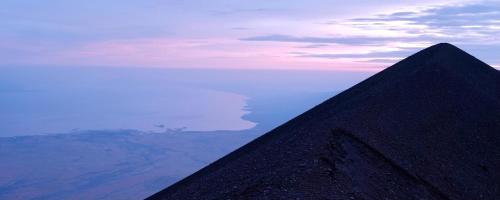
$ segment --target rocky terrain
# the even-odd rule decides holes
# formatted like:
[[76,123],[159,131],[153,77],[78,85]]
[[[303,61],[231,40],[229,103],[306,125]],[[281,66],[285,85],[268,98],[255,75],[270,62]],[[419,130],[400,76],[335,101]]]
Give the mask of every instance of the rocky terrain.
[[152,200],[157,199],[493,199],[500,197],[500,100],[500,72],[451,44],[441,43],[423,50],[405,59],[330,99],[186,178],[148,198]]

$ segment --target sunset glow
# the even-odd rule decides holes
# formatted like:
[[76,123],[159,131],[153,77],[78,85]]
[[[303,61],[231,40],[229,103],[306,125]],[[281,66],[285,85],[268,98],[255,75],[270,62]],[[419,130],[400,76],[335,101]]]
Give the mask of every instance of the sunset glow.
[[375,3],[368,1],[359,1],[341,9],[333,3],[326,4],[310,2],[306,4],[301,1],[240,1],[236,2],[221,0],[212,1],[208,4],[197,1],[163,1],[152,4],[137,4],[132,1],[83,2],[76,3],[52,2],[26,4],[9,0],[1,11],[0,45],[2,65],[108,66],[123,67],[202,68],[247,69],[323,69],[361,71],[378,71],[419,50],[434,43],[451,42],[493,65],[500,64],[499,58],[489,53],[500,49],[500,28],[500,4],[495,2],[477,1],[420,1],[400,3]]

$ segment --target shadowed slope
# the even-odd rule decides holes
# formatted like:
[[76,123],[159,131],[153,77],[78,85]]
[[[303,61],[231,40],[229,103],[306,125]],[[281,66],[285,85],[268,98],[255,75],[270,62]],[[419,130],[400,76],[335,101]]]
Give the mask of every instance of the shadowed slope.
[[500,196],[500,139],[500,72],[450,44],[439,44],[428,48],[394,65],[336,96],[259,138],[185,179],[154,195],[148,199],[357,199],[492,199]]

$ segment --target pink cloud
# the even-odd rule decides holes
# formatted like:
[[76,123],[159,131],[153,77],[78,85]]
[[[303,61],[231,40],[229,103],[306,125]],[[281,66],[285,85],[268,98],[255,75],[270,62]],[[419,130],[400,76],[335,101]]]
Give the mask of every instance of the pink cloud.
[[[351,60],[337,60],[299,57],[290,53],[297,48],[297,44],[275,44],[262,42],[248,43],[235,40],[221,39],[176,39],[154,38],[145,38],[143,39],[102,41],[74,47],[54,54],[43,61],[45,62],[69,65],[117,66],[152,67],[179,68],[213,68],[236,69],[324,69],[355,71],[377,71],[381,69],[371,63],[362,63]],[[343,51],[357,50],[352,47],[339,47]]]

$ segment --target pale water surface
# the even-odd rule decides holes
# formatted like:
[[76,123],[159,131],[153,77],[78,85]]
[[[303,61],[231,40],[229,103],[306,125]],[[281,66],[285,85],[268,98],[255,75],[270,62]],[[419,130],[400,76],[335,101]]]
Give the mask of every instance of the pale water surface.
[[[38,67],[0,68],[0,199],[54,199],[142,199],[168,186],[319,103],[369,75],[348,72],[217,70],[177,70],[116,68]],[[63,133],[45,135],[44,133]],[[188,127],[182,130],[174,128]]]
[[190,85],[187,84],[188,80],[183,80],[182,74],[175,74],[175,71],[158,71],[159,73],[138,70],[128,69],[97,69],[25,68],[21,69],[11,68],[4,68],[0,74],[0,137],[54,133],[65,133],[86,130],[112,130],[131,129],[145,131],[161,132],[167,129],[183,129],[191,131],[238,130],[251,128],[256,124],[240,118],[245,115],[246,97],[236,93]]

